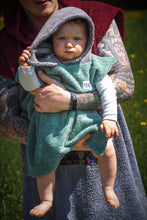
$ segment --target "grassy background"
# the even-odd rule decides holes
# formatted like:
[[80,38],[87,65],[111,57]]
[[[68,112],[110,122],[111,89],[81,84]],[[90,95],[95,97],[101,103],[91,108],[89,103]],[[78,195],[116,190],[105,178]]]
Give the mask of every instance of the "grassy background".
[[146,161],[147,157],[147,10],[140,11],[125,11],[125,24],[126,28],[125,43],[126,49],[128,53],[132,68],[135,80],[135,91],[133,99],[129,102],[125,102],[121,105],[123,109],[133,142],[136,155],[142,178],[146,192],[147,194],[147,165]]
[[[134,75],[135,81],[135,92],[134,97],[131,101],[123,103],[122,106],[131,135],[138,163],[144,186],[147,193],[147,167],[146,163],[147,153],[147,137],[146,139],[147,133],[147,24],[147,10],[133,10],[126,6],[126,0],[122,1],[104,1],[125,9],[125,24],[126,28],[125,39],[125,44],[129,57]],[[0,136],[0,203],[0,220],[18,220],[22,219],[22,187],[23,183],[21,153],[19,145],[15,143],[6,140]],[[2,27],[4,19],[0,18],[0,27]],[[135,3],[138,1],[133,1],[134,3],[132,7],[135,7]],[[136,9],[141,9],[141,0],[140,3],[140,7]]]

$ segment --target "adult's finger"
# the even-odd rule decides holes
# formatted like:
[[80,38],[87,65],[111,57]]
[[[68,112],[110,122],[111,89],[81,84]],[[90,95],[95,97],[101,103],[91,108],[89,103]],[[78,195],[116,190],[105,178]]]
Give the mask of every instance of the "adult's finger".
[[103,123],[101,123],[100,128],[101,131],[104,132],[104,127]]
[[91,134],[90,136],[90,133],[89,133],[85,135],[82,139],[78,141],[74,148],[71,150],[76,151],[90,151],[90,150],[86,144],[85,145],[86,140],[90,138]]
[[38,72],[37,73],[40,79],[49,85],[52,83],[51,80],[51,78],[45,74],[42,70],[38,70]]
[[53,84],[65,90],[67,89],[64,87],[64,85],[61,85],[63,84],[58,81],[48,76],[46,76],[48,75],[41,70],[38,70],[37,75],[38,73],[39,78],[47,84],[49,85]]
[[43,112],[42,108],[38,105],[35,103],[33,104],[36,111],[39,112]]
[[115,133],[115,138],[117,139],[119,135],[118,128],[116,128]]

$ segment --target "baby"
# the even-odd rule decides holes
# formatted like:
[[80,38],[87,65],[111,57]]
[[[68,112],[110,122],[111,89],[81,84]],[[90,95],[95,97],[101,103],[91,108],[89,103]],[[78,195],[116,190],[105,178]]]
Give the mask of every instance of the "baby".
[[86,135],[87,133],[91,133],[91,137],[86,143],[95,157],[98,158],[98,162],[101,178],[103,192],[107,203],[115,208],[119,208],[119,201],[114,191],[114,185],[117,167],[116,162],[116,157],[114,147],[112,140],[112,136],[118,137],[118,130],[116,125],[117,117],[117,112],[116,93],[111,80],[107,74],[110,70],[116,60],[111,57],[99,57],[91,53],[94,35],[94,26],[90,17],[83,11],[77,8],[71,7],[67,7],[59,10],[52,15],[39,33],[32,45],[24,50],[19,58],[19,62],[20,66],[18,70],[18,76],[19,81],[26,91],[32,91],[40,86],[40,82],[37,77],[32,66],[36,68],[40,67],[47,75],[60,81],[69,91],[81,93],[96,89],[101,96],[101,100],[103,111],[103,119],[99,116],[97,112],[92,110],[83,110],[65,111],[58,113],[39,113],[33,109],[33,95],[28,94],[22,104],[23,110],[27,112],[27,116],[30,121],[30,125],[28,135],[27,156],[28,154],[28,174],[37,178],[37,185],[41,203],[33,208],[30,212],[31,215],[41,217],[52,207],[55,182],[55,171],[63,157],[67,153],[75,146],[76,142]]

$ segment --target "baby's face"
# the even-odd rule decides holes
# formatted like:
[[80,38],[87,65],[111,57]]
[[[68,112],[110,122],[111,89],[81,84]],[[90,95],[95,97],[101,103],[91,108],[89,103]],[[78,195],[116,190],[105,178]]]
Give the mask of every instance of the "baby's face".
[[54,51],[56,55],[59,59],[61,61],[70,60],[80,56],[84,51],[86,46],[87,39],[87,35],[86,24],[82,23],[78,23],[78,24],[72,21],[66,23],[54,34],[53,39],[53,43]]

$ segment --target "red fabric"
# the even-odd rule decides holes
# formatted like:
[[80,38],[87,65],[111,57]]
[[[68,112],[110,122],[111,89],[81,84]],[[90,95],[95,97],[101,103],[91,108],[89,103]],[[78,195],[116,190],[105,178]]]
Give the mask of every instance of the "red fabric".
[[[27,21],[25,14],[22,8],[18,2],[18,0],[9,0],[5,7],[4,14],[4,20],[5,26],[0,32],[0,74],[6,77],[10,78],[14,80],[15,76],[18,66],[18,58],[22,51],[27,46],[31,44],[37,34],[37,30],[30,25]],[[117,23],[123,40],[124,40],[124,22],[123,11],[120,9],[101,2],[90,1],[70,0],[60,0],[59,2],[63,7],[72,6],[78,7],[82,9],[89,14],[95,24],[95,41],[93,47],[93,53],[97,54],[96,53],[96,47],[105,34],[109,27],[113,19],[115,18]]]

